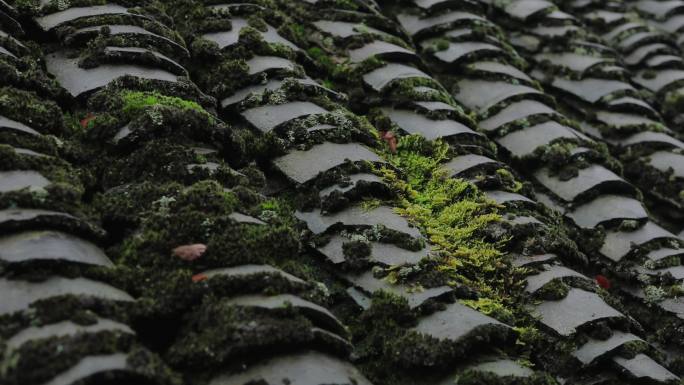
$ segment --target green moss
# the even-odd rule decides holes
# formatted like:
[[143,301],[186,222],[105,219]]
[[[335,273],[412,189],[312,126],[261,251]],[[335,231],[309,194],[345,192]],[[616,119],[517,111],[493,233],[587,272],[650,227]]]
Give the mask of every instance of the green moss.
[[492,201],[487,200],[482,192],[470,182],[450,177],[446,171],[440,167],[441,162],[447,158],[448,146],[440,141],[430,142],[419,136],[411,135],[400,139],[396,154],[387,155],[391,163],[406,173],[406,183],[393,170],[383,169],[384,176],[393,188],[401,192],[403,198],[397,211],[419,227],[426,236],[439,256],[437,269],[451,278],[453,284],[469,284],[474,286],[493,301],[500,302],[498,293],[504,291],[503,275],[509,275],[501,261],[506,239],[493,242],[484,239],[487,227],[501,221],[496,204]]
[[177,97],[163,95],[157,92],[124,91],[120,94],[123,100],[123,105],[122,109],[123,113],[129,116],[133,116],[140,111],[152,106],[161,105],[173,107],[185,110],[194,110],[207,115],[212,123],[214,119],[213,116],[197,103],[192,101],[185,100]]

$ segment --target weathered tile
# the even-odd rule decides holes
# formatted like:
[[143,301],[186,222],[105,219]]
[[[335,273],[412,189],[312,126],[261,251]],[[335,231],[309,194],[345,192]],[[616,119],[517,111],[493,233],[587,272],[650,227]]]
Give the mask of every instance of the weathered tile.
[[389,63],[366,74],[363,77],[364,82],[377,91],[381,91],[394,81],[399,79],[420,78],[431,79],[431,77],[420,70],[403,64]]
[[578,138],[571,129],[554,121],[548,121],[543,123],[524,128],[524,129],[514,131],[503,137],[496,139],[497,143],[508,150],[514,156],[520,158],[527,156],[532,155],[537,148],[550,144],[553,141],[563,138],[577,140]]
[[433,54],[434,56],[443,61],[449,63],[453,63],[457,62],[461,59],[477,52],[501,52],[502,50],[498,47],[488,43],[472,42],[451,42],[447,49],[438,51]]
[[[222,49],[238,43],[240,31],[249,25],[246,19],[238,17],[233,17],[231,20],[232,29],[228,31],[213,32],[202,35],[203,38],[216,43]],[[297,51],[298,47],[280,35],[275,28],[266,23],[267,31],[258,31],[265,42],[282,44]]]
[[498,161],[492,159],[485,156],[474,154],[467,154],[465,155],[458,156],[452,159],[448,162],[442,165],[442,167],[448,170],[451,176],[456,176],[461,173],[465,171],[469,170],[475,167],[486,165],[501,165]]
[[526,279],[527,285],[525,290],[530,293],[534,293],[550,282],[555,279],[560,279],[570,277],[575,277],[587,279],[588,278],[581,274],[562,265],[553,265],[537,274],[529,276]]
[[672,171],[674,177],[680,178],[684,178],[684,155],[665,151],[658,151],[648,156],[650,165],[664,172]]
[[242,112],[242,116],[255,127],[265,133],[269,132],[278,126],[291,120],[302,117],[319,114],[324,114],[328,112],[321,107],[313,103],[305,101],[295,101],[277,105],[267,105],[253,108]]
[[295,63],[287,59],[281,57],[273,56],[256,56],[246,61],[246,63],[249,69],[248,72],[249,75],[254,75],[265,71],[274,70],[284,70],[295,71]]
[[124,76],[133,76],[145,79],[172,82],[176,82],[179,77],[165,70],[137,65],[121,64],[103,64],[94,68],[85,69],[78,66],[79,58],[68,58],[62,53],[55,53],[46,56],[46,60],[48,71],[53,74],[63,87],[73,96],[78,96],[86,92],[92,91],[104,86],[117,79]]
[[113,331],[128,334],[136,334],[129,326],[113,320],[101,318],[97,318],[95,323],[86,325],[77,324],[70,320],[49,324],[42,326],[31,326],[9,337],[6,341],[8,351],[17,349],[26,342],[55,337],[72,336],[85,333],[89,334],[104,331]]
[[535,173],[535,177],[547,188],[556,195],[566,201],[571,202],[578,196],[585,192],[603,185],[618,185],[622,184],[627,185],[625,181],[613,172],[599,165],[592,165],[586,168],[578,170],[578,176],[564,181],[555,176],[551,176],[549,170],[545,168],[540,170]]
[[356,286],[371,294],[377,291],[382,290],[407,299],[410,308],[414,309],[422,305],[426,300],[438,298],[452,291],[448,286],[443,286],[418,290],[413,290],[409,287],[398,284],[391,284],[381,279],[375,278],[370,270],[357,275],[349,274],[344,276]]
[[375,40],[359,48],[349,51],[349,57],[353,63],[359,63],[369,58],[381,55],[384,56],[415,56],[415,53],[407,49],[394,44],[379,40]]
[[286,175],[297,183],[305,183],[313,179],[320,173],[343,164],[348,161],[353,162],[365,161],[372,162],[383,162],[378,156],[367,148],[357,143],[337,144],[338,143],[325,142],[325,143],[315,146],[308,150],[304,151],[297,150],[274,160],[274,164]]
[[577,328],[589,322],[602,319],[618,317],[623,317],[623,315],[605,303],[597,294],[574,288],[571,288],[566,297],[561,300],[555,301],[546,301],[535,307],[536,312],[541,316],[540,322],[564,336],[569,336],[575,333]]
[[341,21],[336,21],[321,20],[313,22],[313,24],[322,31],[337,37],[346,38],[355,35],[359,35],[363,33],[371,33],[381,35],[387,35],[386,33],[360,23],[353,23]]
[[510,262],[515,267],[522,267],[536,265],[545,263],[550,262],[558,258],[556,254],[539,254],[541,255],[522,256],[518,257]]
[[552,83],[553,86],[570,93],[592,104],[597,102],[604,97],[619,91],[636,91],[633,87],[627,83],[621,81],[592,78],[581,80],[572,80],[559,77],[555,77]]
[[325,216],[315,211],[311,212],[304,212],[296,211],[295,216],[307,223],[309,229],[317,235],[324,232],[335,224],[341,224],[345,226],[375,226],[382,225],[389,229],[409,235],[416,238],[421,237],[420,231],[414,227],[410,227],[406,219],[395,213],[391,207],[385,206],[381,206],[368,210],[358,206],[353,206],[342,211]]
[[36,20],[40,27],[47,31],[64,24],[81,18],[110,15],[126,15],[129,17],[142,17],[144,16],[129,13],[126,7],[114,4],[108,4],[104,5],[95,5],[87,7],[73,7],[37,18]]
[[116,353],[108,355],[95,355],[82,358],[73,366],[61,373],[56,375],[53,379],[43,384],[46,385],[69,385],[75,383],[82,382],[86,379],[97,374],[117,372],[135,372],[129,367],[127,355],[122,353]]
[[660,239],[675,238],[675,235],[652,222],[648,221],[645,225],[634,231],[629,232],[616,230],[607,232],[604,243],[600,250],[602,254],[616,262],[619,261],[628,254],[634,245],[641,245],[656,239]]
[[37,131],[30,127],[22,123],[8,118],[0,115],[0,128],[7,128],[31,135],[40,136],[41,134]]
[[458,84],[459,88],[458,92],[454,97],[459,101],[469,108],[477,110],[484,111],[497,104],[513,96],[528,94],[540,94],[539,91],[528,86],[511,84],[503,81],[492,81],[463,79]]
[[427,316],[420,318],[417,326],[412,329],[419,333],[423,333],[440,340],[445,340],[458,341],[463,338],[474,332],[479,328],[485,326],[507,329],[508,326],[496,320],[457,302],[447,305],[446,310],[438,311]]
[[534,100],[521,100],[510,104],[492,116],[479,122],[479,127],[488,131],[492,131],[506,124],[511,123],[517,120],[527,118],[536,115],[546,114],[549,115],[557,115],[557,112],[553,109],[545,104]]
[[614,357],[613,361],[623,368],[632,376],[639,379],[643,379],[648,378],[660,382],[670,382],[679,381],[679,377],[675,375],[648,356],[642,353],[638,353],[634,358],[629,359],[621,357]]
[[430,140],[464,134],[473,135],[480,135],[475,132],[463,124],[451,119],[437,120],[430,119],[425,116],[409,110],[405,110],[390,108],[382,108],[383,112],[395,123],[403,130],[411,134],[418,134]]
[[486,20],[477,15],[470,13],[458,11],[454,11],[426,18],[409,14],[400,14],[396,16],[399,22],[410,35],[414,35],[422,31],[436,26],[463,20],[473,20],[484,21]]
[[77,278],[71,279],[59,277],[53,277],[41,282],[32,282],[16,280],[0,279],[0,290],[3,294],[3,301],[0,301],[0,315],[9,314],[18,311],[26,310],[34,302],[43,299],[64,295],[88,296],[113,301],[133,301],[133,298],[126,293],[109,285],[84,278]]
[[24,171],[0,171],[0,193],[16,191],[23,189],[27,189],[30,191],[41,191],[50,184],[50,181],[38,172],[29,170]]
[[591,339],[576,351],[572,353],[583,365],[588,365],[600,357],[604,356],[612,351],[629,342],[640,341],[644,341],[640,338],[630,333],[626,333],[619,331],[614,331],[612,335],[606,340],[601,340]]
[[[394,244],[370,241],[371,251],[369,258],[370,262],[377,262],[389,266],[394,266],[408,264],[417,264],[430,253],[427,247],[422,250],[416,251],[412,251],[395,246]],[[333,235],[327,244],[317,249],[320,252],[329,260],[333,263],[337,264],[345,262],[345,257],[343,249],[343,244],[351,240],[338,235]]]
[[629,197],[613,195],[602,195],[587,203],[577,207],[566,215],[572,219],[578,226],[586,228],[593,228],[606,221],[618,219],[641,220],[649,217],[643,206],[638,200]]
[[282,294],[273,296],[257,295],[247,295],[231,298],[225,301],[228,304],[245,307],[255,307],[269,309],[277,309],[290,306],[299,310],[328,329],[337,333],[346,334],[345,328],[335,316],[323,307],[314,303],[290,294]]
[[109,267],[115,266],[100,248],[89,242],[62,232],[50,231],[30,231],[0,237],[0,260],[12,263],[40,260],[57,260]]
[[294,385],[334,384],[355,385],[373,385],[354,366],[325,354],[313,351],[297,353],[273,358],[250,366],[240,373],[221,375],[210,380],[209,385],[232,385],[254,383],[261,383],[269,385],[283,384],[288,383]]
[[291,282],[299,284],[303,284],[306,282],[297,277],[282,270],[269,265],[256,265],[251,264],[247,265],[243,265],[232,267],[212,269],[203,272],[200,274],[208,278],[219,277],[227,277],[231,278],[236,277],[241,277],[259,274],[269,274],[278,275],[286,279]]

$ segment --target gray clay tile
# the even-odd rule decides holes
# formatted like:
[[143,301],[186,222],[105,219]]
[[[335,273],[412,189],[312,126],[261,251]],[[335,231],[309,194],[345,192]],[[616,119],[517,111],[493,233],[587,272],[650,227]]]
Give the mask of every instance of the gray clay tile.
[[530,82],[531,80],[528,75],[511,65],[498,62],[490,61],[482,61],[470,64],[469,67],[474,70],[498,74],[502,74],[514,78],[521,80]]
[[434,56],[443,61],[449,63],[453,63],[458,61],[466,56],[480,51],[489,52],[498,52],[502,51],[500,48],[492,44],[476,42],[451,42],[447,49],[435,52]]
[[[430,253],[426,246],[424,250],[415,251],[407,250],[394,245],[394,244],[370,241],[371,251],[369,258],[370,261],[379,263],[390,266],[394,266],[408,264],[417,264]],[[317,249],[320,252],[329,260],[333,263],[337,264],[345,262],[345,257],[343,249],[343,244],[351,240],[337,235],[333,235],[327,244]]]
[[494,200],[498,204],[504,204],[510,202],[523,202],[530,203],[534,204],[535,202],[528,198],[520,194],[503,191],[485,191],[486,198]]
[[53,231],[30,231],[0,237],[0,260],[13,263],[37,260],[57,260],[109,267],[114,265],[100,248],[89,242],[65,233]]
[[614,331],[612,335],[606,340],[601,340],[591,339],[572,354],[583,364],[588,365],[598,358],[607,354],[628,342],[639,341],[644,341],[640,338],[630,333],[626,333],[619,331]]
[[513,96],[528,94],[540,94],[539,91],[528,86],[511,84],[507,82],[501,81],[475,80],[465,79],[458,83],[459,88],[458,93],[455,98],[469,108],[477,110],[485,110]]
[[75,383],[82,382],[87,378],[99,373],[123,372],[131,370],[128,365],[128,358],[126,354],[120,353],[106,355],[97,355],[84,357],[73,366],[63,372],[58,374],[49,381],[42,385],[69,385]]
[[635,3],[636,9],[645,13],[653,16],[657,18],[663,18],[673,11],[679,9],[684,8],[684,3],[678,0],[640,0]]
[[341,224],[347,226],[375,226],[382,225],[389,229],[403,233],[411,236],[417,238],[421,237],[420,231],[414,227],[410,227],[406,219],[395,213],[392,208],[385,206],[381,206],[368,210],[358,206],[354,206],[339,212],[325,216],[315,211],[311,212],[295,212],[296,217],[306,222],[310,230],[316,234],[322,233],[335,224]]
[[129,13],[126,7],[114,4],[107,4],[105,5],[95,5],[87,7],[73,7],[37,18],[36,20],[40,27],[47,31],[61,25],[75,20],[81,18],[108,15],[127,15],[131,17],[142,17],[142,16]]
[[295,63],[287,59],[281,57],[273,56],[256,56],[246,61],[246,63],[249,69],[248,72],[249,75],[254,75],[265,71],[272,70],[284,70],[295,71]]
[[524,256],[520,256],[510,262],[515,267],[523,267],[527,266],[536,265],[549,262],[554,260],[558,258],[556,254],[539,254],[541,255]]
[[267,105],[253,108],[242,112],[242,116],[255,127],[265,133],[269,132],[278,126],[291,120],[302,117],[319,114],[324,114],[328,112],[321,107],[313,103],[306,101],[295,101],[277,105]]
[[634,91],[633,87],[627,83],[621,81],[613,80],[592,78],[581,80],[572,80],[559,77],[555,77],[552,83],[553,86],[570,93],[590,103],[595,103],[604,97],[618,91]]
[[612,195],[602,195],[587,203],[577,207],[567,215],[579,226],[585,228],[593,228],[605,221],[617,219],[622,219],[639,220],[647,218],[648,215],[641,203],[637,199],[622,196]]
[[38,283],[16,280],[0,279],[0,290],[3,294],[3,301],[0,301],[0,315],[8,314],[26,309],[34,302],[39,300],[57,296],[70,294],[80,296],[90,296],[108,300],[121,301],[133,301],[133,298],[126,293],[109,285],[84,278],[69,279],[60,277],[53,277]]
[[411,56],[415,55],[412,51],[394,44],[380,40],[376,40],[359,48],[349,51],[349,57],[353,63],[359,63],[369,58],[380,55],[407,55]]
[[514,156],[520,158],[530,155],[538,148],[549,144],[553,141],[563,138],[570,139],[578,139],[572,130],[554,121],[548,121],[543,123],[524,128],[524,129],[514,131],[507,135],[497,139],[498,143],[509,151]]
[[289,306],[296,308],[304,312],[310,317],[325,326],[330,330],[335,332],[345,334],[345,328],[335,316],[323,307],[312,302],[303,299],[294,295],[288,294],[281,294],[272,296],[256,295],[246,295],[229,299],[225,302],[232,305],[244,307],[254,307],[270,309],[277,309]]
[[403,64],[389,63],[366,74],[363,77],[364,82],[377,91],[381,91],[391,83],[397,79],[420,78],[431,79],[431,77],[420,70]]
[[361,34],[365,32],[381,35],[387,35],[387,34],[374,28],[358,23],[354,23],[339,21],[320,20],[312,23],[322,31],[337,37],[346,38],[355,35]]
[[616,230],[607,232],[604,243],[600,250],[602,254],[616,262],[620,260],[629,253],[633,245],[641,245],[656,239],[676,238],[676,236],[663,228],[650,221],[637,230],[630,232]]
[[343,164],[347,161],[354,162],[364,161],[373,162],[381,162],[381,159],[373,152],[364,146],[357,143],[337,144],[338,143],[325,142],[325,143],[315,146],[308,150],[297,150],[293,151],[288,154],[274,160],[275,165],[286,175],[297,183],[304,183],[313,179],[320,173]]
[[623,368],[632,376],[639,379],[648,378],[660,382],[671,382],[678,381],[680,377],[678,377],[664,367],[659,364],[651,358],[643,353],[639,353],[634,357],[630,359],[619,357],[614,357],[613,361]]
[[201,274],[209,278],[218,276],[221,277],[234,277],[247,276],[257,274],[272,274],[279,275],[293,283],[302,284],[306,283],[301,279],[280,269],[267,265],[254,265],[250,264],[248,265],[242,265],[234,267],[221,268],[205,271]]
[[574,72],[584,72],[598,64],[611,62],[611,60],[605,58],[579,54],[572,52],[565,52],[561,53],[543,53],[534,57],[539,61],[548,61],[555,66],[560,67],[564,67]]
[[684,155],[679,154],[665,151],[659,151],[649,155],[650,160],[649,164],[659,170],[666,172],[672,169],[673,173],[672,175],[678,178],[684,178]]
[[566,201],[571,202],[579,195],[585,192],[602,185],[614,183],[627,184],[623,179],[611,171],[599,165],[592,165],[586,168],[578,170],[578,176],[564,181],[555,176],[551,176],[548,169],[544,168],[535,173],[535,177],[547,188],[556,195]]
[[0,128],[7,128],[33,135],[40,136],[41,134],[37,131],[30,127],[29,127],[22,123],[8,118],[0,115]]
[[570,277],[586,278],[585,276],[575,271],[561,265],[554,265],[537,274],[529,276],[526,279],[527,285],[525,290],[530,293],[534,293],[550,282],[555,279],[560,279]]
[[17,349],[26,342],[60,336],[71,336],[84,333],[97,333],[101,331],[115,331],[128,334],[136,334],[129,326],[109,319],[97,318],[96,322],[92,324],[86,325],[77,324],[69,320],[40,326],[31,326],[13,335],[6,340],[7,350],[12,350]]
[[574,334],[577,328],[589,322],[601,319],[617,317],[623,317],[623,315],[605,303],[597,294],[574,288],[571,288],[566,297],[561,300],[553,301],[545,301],[536,307],[536,312],[541,316],[540,320],[543,324],[559,333],[560,335],[567,336]]
[[86,92],[92,91],[104,86],[117,79],[124,76],[133,76],[145,79],[172,82],[176,82],[179,77],[169,72],[161,69],[137,65],[121,64],[104,64],[93,68],[85,69],[78,66],[79,58],[68,58],[62,53],[55,53],[46,56],[46,60],[48,71],[53,74],[63,87],[73,96],[78,96]]
[[438,120],[434,120],[412,111],[408,110],[403,110],[391,108],[382,108],[383,112],[395,123],[403,130],[411,134],[419,134],[429,140],[463,134],[478,135],[469,128],[461,123],[450,119]]
[[503,328],[508,328],[508,326],[498,321],[464,305],[457,302],[447,306],[446,310],[438,311],[420,319],[417,326],[412,330],[423,333],[440,340],[445,340],[458,341],[463,338],[476,331],[479,327],[486,326],[497,326]]
[[452,159],[448,162],[442,165],[442,167],[448,170],[451,176],[455,176],[467,170],[469,170],[475,167],[485,165],[500,164],[499,162],[490,158],[481,155],[473,154],[465,154],[467,155],[458,156]]
[[383,184],[383,180],[375,174],[365,173],[359,173],[357,174],[353,174],[349,176],[344,181],[327,187],[323,189],[319,192],[319,197],[324,198],[333,192],[337,192],[344,193],[350,191],[357,187],[359,182],[363,182],[375,184]]
[[631,65],[638,65],[644,60],[649,57],[653,54],[657,52],[669,52],[671,48],[665,44],[661,43],[653,43],[651,44],[645,45],[637,48],[633,50],[628,54],[623,57],[626,64]]
[[479,127],[487,131],[492,131],[504,125],[520,119],[527,118],[534,115],[545,114],[557,114],[556,111],[545,104],[534,100],[521,100],[510,104],[492,116],[479,122]]
[[407,299],[410,308],[413,309],[419,307],[427,300],[440,297],[452,291],[448,286],[443,286],[419,290],[412,290],[409,287],[398,284],[391,284],[381,279],[375,278],[370,270],[358,275],[349,274],[345,277],[356,286],[360,288],[366,292],[371,294],[377,291],[382,290]]
[[0,193],[16,191],[23,189],[27,189],[30,191],[41,191],[50,184],[50,181],[38,172],[29,170],[23,171],[0,171]]
[[684,79],[684,70],[676,69],[662,69],[655,72],[654,77],[646,76],[645,72],[642,72],[632,79],[638,84],[656,93],[666,86],[676,81]]
[[[163,36],[150,31],[138,26],[132,25],[107,25],[107,27],[111,36],[132,34],[135,35],[143,35],[152,37],[157,40],[170,44],[180,51],[184,53],[185,57],[190,55],[186,48],[175,41]],[[97,33],[101,30],[102,26],[92,26],[90,27],[85,27],[77,30],[70,36],[75,36],[86,33]]]
[[[205,34],[202,37],[217,44],[220,49],[236,44],[238,42],[240,31],[244,28],[248,26],[247,20],[243,18],[235,17],[231,19],[232,29],[228,31],[213,32]],[[265,32],[258,31],[265,42],[282,44],[297,51],[298,47],[280,35],[275,28],[270,25],[266,24],[267,29]]]
[[536,13],[541,12],[547,10],[551,8],[555,8],[554,4],[544,0],[517,0],[506,3],[508,4],[505,7],[505,12],[509,15],[513,17],[518,19],[525,20]]
[[231,95],[225,98],[221,102],[221,106],[224,108],[231,106],[244,100],[252,94],[263,94],[263,92],[267,90],[271,91],[279,89],[282,86],[283,80],[271,79],[264,84],[261,84],[249,86],[242,88]]
[[303,385],[335,384],[344,385],[373,385],[354,366],[331,356],[313,351],[306,351],[298,353],[282,356],[263,361],[248,367],[243,371],[239,373],[221,375],[210,380],[209,385],[232,385],[258,383],[266,385],[278,385],[282,384]]
[[410,35],[414,35],[419,32],[436,26],[463,20],[474,20],[485,21],[482,17],[470,13],[459,11],[453,11],[451,12],[445,13],[438,15],[424,18],[419,16],[407,14],[399,14],[397,17],[400,23]]
[[266,223],[256,218],[238,212],[234,212],[230,214],[227,216],[238,223],[249,224],[262,225],[266,225]]

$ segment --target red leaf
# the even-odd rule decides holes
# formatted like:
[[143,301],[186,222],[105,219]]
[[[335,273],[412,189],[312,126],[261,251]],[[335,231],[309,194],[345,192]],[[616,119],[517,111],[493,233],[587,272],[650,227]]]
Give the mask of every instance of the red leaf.
[[176,247],[172,250],[172,254],[177,257],[186,261],[192,261],[197,259],[203,255],[206,252],[207,246],[203,244],[192,244],[190,245],[185,245]]
[[94,114],[90,113],[88,113],[84,119],[80,120],[80,124],[83,129],[85,129],[87,128],[89,123],[97,117]]
[[199,282],[203,281],[209,278],[204,274],[200,273],[192,276],[192,281],[196,283]]
[[611,287],[611,284],[609,280],[605,276],[601,275],[596,275],[595,280],[596,282],[601,288],[608,289]]

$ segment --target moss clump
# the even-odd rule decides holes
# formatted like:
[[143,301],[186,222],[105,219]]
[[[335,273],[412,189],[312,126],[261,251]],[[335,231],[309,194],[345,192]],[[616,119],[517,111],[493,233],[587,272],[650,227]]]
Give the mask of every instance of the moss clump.
[[388,155],[392,163],[407,173],[407,182],[401,181],[393,170],[383,169],[387,181],[402,194],[401,207],[398,211],[422,228],[441,258],[439,269],[449,273],[455,283],[473,284],[486,293],[492,294],[501,288],[495,290],[492,279],[502,271],[501,256],[505,240],[490,242],[484,240],[487,227],[502,220],[495,203],[486,199],[483,193],[472,184],[466,181],[449,177],[446,170],[440,168],[440,162],[447,158],[448,146],[442,142],[430,142],[418,136],[408,136],[400,139],[397,153]]
[[120,94],[123,100],[123,106],[122,110],[125,115],[130,116],[135,116],[138,112],[151,106],[161,105],[173,107],[185,110],[194,110],[207,115],[213,123],[214,117],[210,114],[201,106],[195,102],[182,99],[178,97],[163,95],[157,92],[124,91]]
[[237,307],[224,300],[209,298],[189,318],[177,341],[173,344],[166,357],[173,366],[195,370],[218,369],[225,363],[232,363],[252,354],[262,354],[276,348],[281,349],[287,346],[298,348],[312,343],[315,337],[312,330],[313,324],[293,307],[286,307],[270,310],[254,308]]

